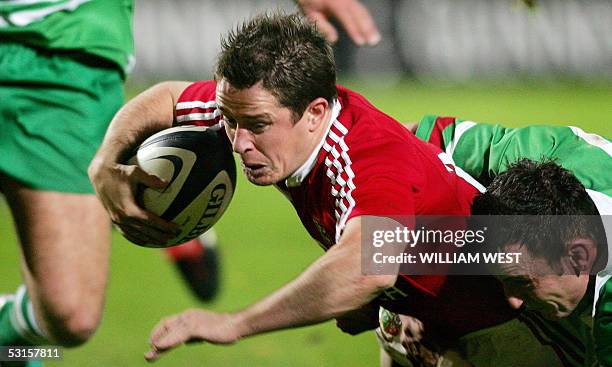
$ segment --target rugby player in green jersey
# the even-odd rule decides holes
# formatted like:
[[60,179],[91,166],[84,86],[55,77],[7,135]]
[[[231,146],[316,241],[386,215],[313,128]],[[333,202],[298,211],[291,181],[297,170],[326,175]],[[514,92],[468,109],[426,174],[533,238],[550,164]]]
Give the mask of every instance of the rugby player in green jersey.
[[[494,251],[520,253],[521,261],[514,264],[500,264],[496,266],[508,300],[513,307],[519,309],[524,306],[528,309],[537,311],[549,319],[564,318],[573,315],[589,314],[592,308],[594,339],[598,364],[608,366],[612,365],[612,331],[610,327],[612,300],[610,293],[610,284],[602,284],[610,277],[605,270],[609,254],[608,247],[598,210],[582,184],[571,172],[552,161],[536,162],[525,158],[512,164],[489,184],[487,192],[477,197],[473,205],[473,215],[504,215],[504,217],[493,217],[499,224],[490,226],[490,245]],[[534,222],[534,215],[544,216]],[[598,282],[595,275],[602,270]],[[509,221],[506,216],[513,216]]]
[[[508,128],[498,125],[482,124],[450,118],[427,116],[419,123],[416,135],[422,139],[434,143],[451,155],[457,165],[486,185],[516,162],[525,157],[536,162],[545,159],[552,160],[570,172],[584,187],[586,194],[583,201],[591,200],[596,208],[595,214],[606,216],[612,214],[612,144],[608,138],[586,132],[579,128],[571,126],[530,126],[519,128]],[[593,309],[593,326],[598,362],[603,365],[612,365],[612,301],[611,262],[612,251],[607,251],[607,243],[599,243],[600,253],[608,253],[608,260],[604,262],[605,267],[597,276],[596,281],[585,282],[578,300],[590,301]],[[506,193],[520,191],[521,187],[516,188],[518,175],[532,175],[532,184],[524,183],[524,192],[537,192],[538,176],[534,172],[551,172],[552,177],[563,177],[563,171],[542,163],[535,165],[524,162],[506,176],[501,177],[495,182],[496,192],[485,195],[519,206],[518,197],[512,197]],[[534,300],[534,286],[530,281],[519,286],[510,278],[505,278],[512,293],[508,300],[518,308],[524,303],[522,297]],[[569,292],[576,277],[566,278],[558,286]],[[578,304],[573,304],[574,308],[567,306],[566,313],[571,313]],[[536,291],[542,301],[546,301],[546,295]],[[591,272],[590,268],[581,270],[587,274]],[[567,316],[560,311],[556,317]],[[525,302],[528,309],[531,302]],[[571,296],[567,292],[563,298]],[[608,239],[612,234],[606,232]]]
[[[440,147],[453,159],[455,164],[483,184],[497,189],[492,193],[486,193],[480,200],[480,208],[476,214],[510,214],[484,210],[484,200],[492,196],[505,202],[518,201],[517,197],[500,197],[505,193],[523,190],[523,194],[538,191],[539,177],[548,171],[553,176],[570,176],[578,182],[574,191],[584,190],[583,200],[594,204],[593,214],[608,215],[612,213],[612,177],[607,173],[612,171],[612,145],[608,139],[588,133],[577,127],[551,126],[530,126],[519,128],[506,128],[500,125],[484,124],[447,117],[425,116],[420,123],[409,126],[418,137]],[[612,284],[610,280],[610,268],[599,273],[596,280],[583,276],[556,282],[557,289],[563,291],[559,301],[567,311],[564,317],[578,307],[577,313],[584,311],[584,304],[591,302],[593,306],[593,332],[595,337],[597,360],[602,365],[612,365]],[[508,283],[509,301],[515,308],[524,304],[519,295],[529,294],[532,301],[534,297],[533,283],[524,283],[517,289],[517,283],[502,277]],[[516,176],[521,174],[525,176],[525,172],[531,173],[531,178],[518,187]],[[545,293],[546,287],[539,294],[541,303],[550,300],[550,293]],[[407,335],[422,334],[422,326],[406,330]],[[421,325],[413,319],[401,316],[407,325]],[[611,255],[603,243],[598,256]],[[505,176],[499,176],[518,161],[522,161]],[[552,159],[562,167],[550,162],[538,163],[543,159],[548,161]],[[387,311],[382,311],[386,319],[392,319]],[[587,274],[593,270],[589,268],[582,270]],[[576,289],[580,290],[579,297],[575,297]],[[543,195],[541,201],[551,200]],[[397,357],[397,350],[389,350]],[[403,340],[416,340],[409,336]],[[568,303],[569,299],[581,301]],[[531,159],[530,163],[521,159]],[[526,302],[528,309],[531,302]],[[612,263],[609,259],[608,266]]]

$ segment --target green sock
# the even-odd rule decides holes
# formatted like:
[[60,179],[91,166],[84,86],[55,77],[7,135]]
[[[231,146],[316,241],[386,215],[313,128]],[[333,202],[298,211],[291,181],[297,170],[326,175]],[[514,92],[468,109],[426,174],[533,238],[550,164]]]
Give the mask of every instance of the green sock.
[[40,361],[24,361],[20,362],[2,362],[1,367],[43,367],[43,363]]
[[31,303],[27,294],[25,286],[20,286],[15,295],[4,296],[4,300],[0,300],[0,346],[15,345],[38,345],[45,344],[47,341],[36,321]]
[[10,315],[12,312],[14,305],[14,295],[7,295],[2,298],[6,298],[0,301],[4,304],[0,305],[0,345],[5,346],[14,344],[20,337],[18,333],[12,325],[10,321]]

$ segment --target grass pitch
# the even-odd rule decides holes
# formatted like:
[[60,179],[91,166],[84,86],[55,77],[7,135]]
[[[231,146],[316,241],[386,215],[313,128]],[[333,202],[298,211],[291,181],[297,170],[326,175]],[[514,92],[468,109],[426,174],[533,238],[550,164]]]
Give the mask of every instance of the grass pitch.
[[[201,304],[191,296],[172,266],[158,250],[141,248],[131,244],[114,232],[112,246],[111,273],[104,319],[95,337],[83,347],[65,351],[63,361],[45,363],[49,366],[147,366],[142,356],[146,349],[150,329],[163,317],[193,307],[205,307],[221,311],[235,310],[253,303],[295,277],[322,253],[319,247],[309,238],[288,202],[274,188],[261,188],[251,185],[240,175],[236,193],[230,208],[216,227],[219,234],[222,254],[223,282],[220,297],[212,304]],[[480,122],[499,122],[511,127],[541,123],[578,126],[587,131],[612,137],[612,85],[539,84],[515,85],[472,84],[460,86],[421,85],[407,82],[391,89],[347,82],[347,86],[359,90],[379,108],[402,122],[418,121],[422,115],[430,113],[455,116]],[[247,339],[232,346],[192,345],[174,350],[155,364],[161,366],[374,366],[378,363],[377,344],[371,332],[353,338],[339,332],[332,321],[322,325],[279,332]],[[13,291],[20,283],[16,241],[8,209],[0,199],[0,292]]]

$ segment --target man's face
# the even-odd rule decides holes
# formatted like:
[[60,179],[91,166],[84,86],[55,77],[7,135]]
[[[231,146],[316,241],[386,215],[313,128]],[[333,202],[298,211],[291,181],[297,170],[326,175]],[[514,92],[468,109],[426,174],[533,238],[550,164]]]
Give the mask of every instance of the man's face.
[[258,83],[247,89],[235,89],[223,78],[217,85],[216,94],[216,101],[222,113],[227,135],[232,143],[233,150],[240,155],[243,170],[248,180],[257,185],[270,185],[282,181],[299,168],[307,159],[311,152],[312,134],[305,120],[305,113],[299,121],[295,122],[293,113],[290,109],[281,106],[275,97]]
[[527,308],[538,311],[544,316],[551,319],[566,317],[574,310],[586,292],[589,278],[588,274],[572,275],[573,270],[569,261],[563,258],[560,265],[564,275],[557,275],[558,271],[554,270],[544,258],[534,256],[520,243],[506,245],[503,249],[507,252],[521,253],[520,264],[500,264],[503,275],[498,276],[503,285],[506,296],[511,306],[518,309],[523,303]]

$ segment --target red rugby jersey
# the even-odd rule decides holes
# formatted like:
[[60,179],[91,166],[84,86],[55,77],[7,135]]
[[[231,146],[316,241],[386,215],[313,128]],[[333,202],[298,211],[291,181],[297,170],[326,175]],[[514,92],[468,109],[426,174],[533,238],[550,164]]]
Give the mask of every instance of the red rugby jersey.
[[[301,221],[311,236],[327,249],[337,242],[348,220],[360,215],[394,216],[401,215],[469,215],[471,202],[478,190],[456,174],[450,160],[438,147],[421,141],[395,120],[378,110],[360,95],[338,85],[338,99],[329,129],[318,151],[291,177],[276,185],[292,203]],[[513,317],[514,313],[507,304],[502,291],[495,279],[486,277],[413,276],[400,275],[395,287],[376,301],[389,309],[418,317],[433,331],[453,338],[474,330],[500,323]],[[202,81],[191,84],[181,95],[176,106],[176,120],[181,124],[213,125],[220,122],[221,115],[215,104],[215,81]]]

